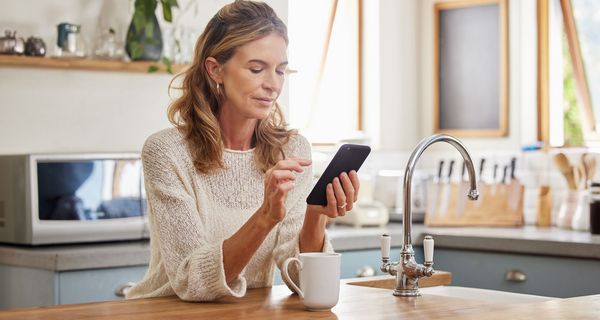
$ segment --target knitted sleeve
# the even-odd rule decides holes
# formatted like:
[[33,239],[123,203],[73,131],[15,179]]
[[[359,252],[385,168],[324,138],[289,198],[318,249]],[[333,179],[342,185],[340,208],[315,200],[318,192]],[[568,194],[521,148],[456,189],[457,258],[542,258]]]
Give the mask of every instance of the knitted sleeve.
[[[281,270],[285,260],[290,257],[298,257],[300,252],[299,245],[299,236],[307,206],[306,199],[312,185],[312,165],[304,170],[296,179],[296,186],[293,191],[293,194],[288,197],[290,201],[289,209],[284,219],[278,226],[276,243],[273,255],[277,267]],[[311,158],[310,144],[304,137],[298,136],[294,153],[301,157],[309,159]],[[290,264],[288,271],[291,279],[299,286],[298,271],[297,264]],[[334,252],[326,232],[322,252]],[[294,291],[287,281],[282,277],[287,286]]]
[[228,284],[225,277],[223,258],[222,241],[211,239],[209,230],[206,230],[200,218],[193,194],[193,188],[189,172],[187,172],[182,160],[170,152],[174,149],[169,141],[149,138],[145,144],[142,153],[145,184],[150,212],[149,215],[152,240],[158,241],[164,265],[169,282],[175,292],[180,299],[190,301],[211,301],[227,295],[238,297],[245,295],[246,289],[246,280],[241,276]]

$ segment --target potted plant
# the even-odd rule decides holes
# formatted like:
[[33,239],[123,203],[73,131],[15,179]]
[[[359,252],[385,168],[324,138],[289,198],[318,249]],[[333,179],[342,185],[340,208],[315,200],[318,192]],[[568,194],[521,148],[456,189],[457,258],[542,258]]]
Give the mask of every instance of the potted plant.
[[162,35],[155,13],[159,1],[162,7],[163,17],[166,22],[172,22],[172,7],[178,7],[178,0],[135,0],[133,17],[128,30],[125,49],[132,61],[157,61],[161,59],[163,46]]

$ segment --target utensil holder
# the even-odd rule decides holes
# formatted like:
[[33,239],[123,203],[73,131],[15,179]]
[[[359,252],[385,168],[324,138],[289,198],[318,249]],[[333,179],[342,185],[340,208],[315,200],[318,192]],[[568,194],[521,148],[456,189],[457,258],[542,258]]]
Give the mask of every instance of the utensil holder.
[[428,190],[436,190],[437,195],[428,194],[427,201],[433,201],[428,204],[424,223],[429,226],[486,226],[509,227],[518,227],[524,225],[523,205],[524,187],[516,178],[509,184],[497,184],[491,185],[482,183],[478,187],[480,194],[479,200],[473,201],[467,200],[467,194],[469,187],[468,182],[439,184],[434,186],[434,182],[430,182]]

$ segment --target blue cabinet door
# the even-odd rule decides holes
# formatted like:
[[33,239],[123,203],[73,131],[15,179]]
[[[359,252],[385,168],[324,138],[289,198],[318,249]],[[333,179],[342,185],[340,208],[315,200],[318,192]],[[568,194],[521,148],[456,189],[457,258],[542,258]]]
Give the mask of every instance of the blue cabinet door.
[[115,295],[115,289],[121,285],[128,282],[136,282],[142,279],[147,269],[147,266],[134,266],[130,267],[124,267],[62,272],[59,273],[59,287],[58,304],[84,303],[85,302],[119,300],[124,298]]
[[[525,255],[504,253],[443,249],[436,249],[434,259],[438,268],[452,273],[453,285],[489,289],[512,292],[563,298],[595,294],[600,293],[600,261],[596,260],[558,257]],[[514,281],[506,280],[507,272],[517,271],[526,276],[523,281]]]

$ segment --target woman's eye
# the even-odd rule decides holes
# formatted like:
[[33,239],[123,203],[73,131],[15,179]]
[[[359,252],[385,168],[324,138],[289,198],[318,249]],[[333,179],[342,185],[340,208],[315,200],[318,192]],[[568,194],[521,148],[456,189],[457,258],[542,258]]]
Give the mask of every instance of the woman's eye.
[[275,72],[279,75],[285,75],[285,70],[278,70]]
[[261,69],[250,68],[250,70],[252,73],[257,74],[261,72],[263,70]]

